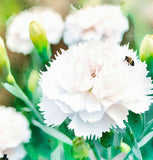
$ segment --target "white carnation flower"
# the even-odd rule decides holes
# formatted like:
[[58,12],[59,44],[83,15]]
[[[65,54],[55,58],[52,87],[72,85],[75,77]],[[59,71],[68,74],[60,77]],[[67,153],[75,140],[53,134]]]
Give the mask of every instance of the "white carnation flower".
[[99,39],[106,40],[110,40],[116,42],[121,42],[124,32],[128,30],[129,27],[127,18],[123,16],[119,6],[104,5],[104,6],[89,7],[82,9],[79,10],[67,16],[65,23],[65,29],[63,38],[65,43],[68,45],[76,43],[82,41],[94,39],[95,40],[101,40]]
[[24,156],[25,158],[26,152],[23,146],[24,145],[21,145],[15,148],[10,148],[4,151],[5,154],[7,154],[7,156],[9,159],[10,160],[23,160]]
[[52,9],[48,7],[33,7],[31,8],[26,10],[22,12],[16,16],[11,17],[11,18],[8,22],[6,34],[6,43],[8,47],[11,51],[20,53],[21,52],[25,54],[29,54],[32,51],[34,47],[31,41],[29,33],[29,26],[30,22],[35,21],[39,22],[43,26],[46,31],[47,37],[49,42],[53,44],[57,44],[60,40],[63,32],[64,26],[62,18],[57,12]]
[[[126,46],[120,46],[114,43],[98,41],[89,41],[84,43],[72,46],[66,51],[62,51],[62,55],[59,55],[56,60],[51,63],[51,68],[48,68],[48,71],[43,73],[41,76],[42,79],[40,83],[42,88],[43,94],[40,105],[41,109],[44,113],[45,122],[49,125],[60,125],[68,116],[71,120],[68,128],[74,129],[75,134],[78,136],[88,136],[92,135],[101,136],[102,131],[109,131],[110,125],[117,125],[122,128],[124,127],[123,120],[127,118],[128,110],[138,113],[144,112],[149,109],[149,106],[151,102],[151,98],[146,95],[150,94],[150,90],[152,87],[151,82],[151,78],[146,78],[147,73],[146,64],[137,59],[136,54]],[[124,59],[128,57],[132,59],[129,63]]]
[[31,135],[31,131],[29,129],[29,124],[26,118],[21,114],[15,111],[16,110],[10,107],[4,107],[0,106],[0,157],[4,156],[2,155],[6,153],[9,159],[10,160],[19,160],[23,159],[26,153],[23,146],[22,147],[22,143],[28,143]]

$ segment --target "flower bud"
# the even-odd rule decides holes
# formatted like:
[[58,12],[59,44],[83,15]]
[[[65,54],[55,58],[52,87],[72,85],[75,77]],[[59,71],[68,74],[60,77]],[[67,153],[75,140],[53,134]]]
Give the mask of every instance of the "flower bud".
[[31,71],[30,76],[28,82],[28,87],[29,91],[34,92],[36,88],[39,78],[39,74],[36,70],[32,70],[32,73]]
[[131,150],[130,146],[123,142],[121,142],[120,149],[121,147],[121,152],[127,153]]
[[114,134],[113,131],[108,132],[102,133],[102,138],[101,136],[100,141],[102,145],[103,146],[107,148],[110,147],[113,143],[114,138]]
[[76,160],[77,158],[80,159],[87,158],[89,154],[89,148],[90,148],[88,143],[86,143],[84,139],[81,137],[76,137],[73,141],[73,155]]
[[0,80],[2,81],[7,80],[9,84],[10,83],[14,83],[15,82],[14,78],[11,73],[10,68],[10,63],[9,59],[7,55],[6,49],[3,41],[1,37],[0,38]]
[[47,39],[46,33],[42,25],[35,21],[32,21],[29,26],[30,37],[39,55],[44,63],[45,63],[50,60],[51,55],[50,46],[50,45]]
[[140,56],[141,61],[147,61],[151,58],[153,58],[153,35],[149,35],[145,36],[145,37],[142,41],[140,48],[139,56]]
[[6,79],[8,83],[13,84],[15,83],[15,80],[12,74],[10,72]]

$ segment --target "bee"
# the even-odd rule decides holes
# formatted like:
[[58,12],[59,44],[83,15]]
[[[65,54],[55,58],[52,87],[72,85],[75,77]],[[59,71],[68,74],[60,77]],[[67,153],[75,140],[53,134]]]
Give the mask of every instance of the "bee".
[[128,65],[134,66],[134,62],[131,57],[125,56],[125,60],[123,60],[128,62]]

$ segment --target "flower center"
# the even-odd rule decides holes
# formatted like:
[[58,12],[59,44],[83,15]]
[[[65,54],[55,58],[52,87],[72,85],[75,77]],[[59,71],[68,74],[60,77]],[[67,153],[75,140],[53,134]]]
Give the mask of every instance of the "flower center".
[[93,73],[91,73],[91,77],[94,78],[96,77],[96,73],[94,72],[96,72],[95,69]]
[[98,65],[93,66],[95,67],[91,66],[93,67],[90,66],[90,74],[92,78],[96,78],[94,77],[98,76],[99,72],[102,70],[102,66]]
[[82,31],[83,34],[91,31],[96,32],[94,26],[90,26],[92,27],[87,28]]

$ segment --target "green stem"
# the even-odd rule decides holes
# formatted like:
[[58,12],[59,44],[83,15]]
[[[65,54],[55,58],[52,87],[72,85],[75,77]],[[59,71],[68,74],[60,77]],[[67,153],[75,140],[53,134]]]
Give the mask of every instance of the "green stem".
[[126,156],[124,159],[125,160],[127,160],[130,155],[132,154],[132,149]]
[[[89,160],[97,160],[97,155],[91,148],[90,153],[88,157],[89,158],[91,159]],[[98,160],[100,160],[99,158]]]
[[72,146],[73,144],[72,145],[72,140],[66,135],[58,130],[54,128],[48,127],[34,120],[32,120],[32,123],[36,126],[38,127],[47,134],[59,140],[64,143],[68,144]]
[[[67,136],[63,133],[58,130],[59,129],[47,127],[48,126],[44,125],[42,116],[41,115],[39,112],[31,102],[25,94],[21,89],[16,82],[14,84],[10,84],[6,83],[2,84],[4,88],[14,95],[16,97],[20,99],[28,105],[34,113],[35,116],[37,120],[32,119],[32,124],[39,128],[46,133],[51,136],[67,144],[72,145],[72,140]],[[38,119],[39,121],[39,122],[37,121]]]
[[108,160],[112,160],[111,147],[111,146],[107,148],[108,158]]
[[101,160],[100,156],[101,157],[99,150],[98,152],[98,149],[99,147],[97,141],[95,140],[93,140],[94,145],[93,152],[95,155],[97,159],[97,160]]
[[139,137],[137,141],[140,142],[144,135],[146,126],[146,112],[144,112],[143,116],[142,114],[143,118],[143,130]]
[[146,112],[144,112],[143,115],[143,130],[145,130],[146,124]]
[[17,90],[19,90],[22,97],[22,99],[31,109],[34,113],[38,120],[43,124],[44,123],[43,120],[42,116],[40,114],[36,108],[31,102],[25,94],[18,85],[16,82],[14,85],[15,86]]

